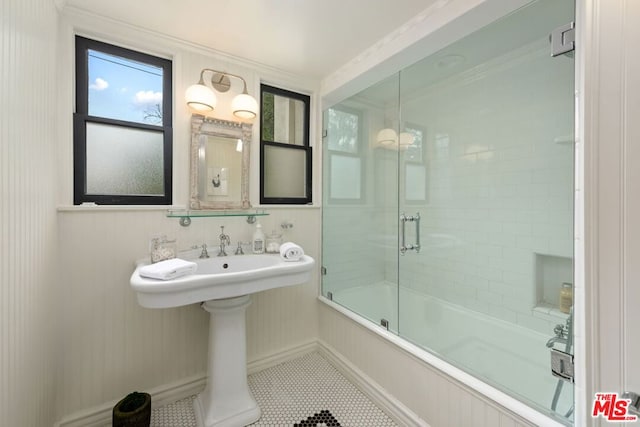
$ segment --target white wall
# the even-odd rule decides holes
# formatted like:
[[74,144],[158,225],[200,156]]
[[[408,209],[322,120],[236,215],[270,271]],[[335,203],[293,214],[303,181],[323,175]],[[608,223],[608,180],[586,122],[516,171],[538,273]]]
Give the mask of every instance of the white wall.
[[[249,241],[254,229],[241,218],[196,218],[188,228],[181,227],[176,219],[166,219],[164,211],[112,211],[108,212],[66,211],[59,214],[61,283],[58,290],[63,294],[60,313],[62,323],[60,337],[61,350],[60,381],[57,385],[63,418],[82,410],[115,400],[134,390],[147,390],[179,382],[191,377],[203,377],[206,371],[208,314],[195,305],[172,309],[147,309],[139,306],[128,282],[136,260],[146,256],[149,235],[160,232],[176,237],[180,249],[207,241],[213,256],[220,225],[224,225],[234,247],[238,240]],[[248,310],[247,343],[249,362],[292,346],[306,342],[317,335],[316,295],[317,283],[316,279],[305,285],[269,291],[255,295]],[[319,229],[319,210],[302,208],[272,210],[271,215],[260,220],[266,231],[278,227],[285,220],[295,224],[286,237],[301,244],[311,256],[318,258],[317,242],[313,231]]]
[[56,174],[55,164],[50,160],[55,157],[56,104],[55,43],[57,28],[57,13],[51,0],[5,0],[0,6],[0,122],[0,328],[0,423],[9,426],[50,426],[54,420],[56,365],[56,344],[55,327],[57,316],[54,297],[57,290],[55,254],[56,232],[55,212]]
[[[636,23],[640,20],[640,3],[626,0],[591,0],[586,2],[584,18],[587,24],[585,35],[584,77],[586,84],[584,101],[585,119],[584,127],[585,227],[587,231],[584,241],[586,257],[585,275],[586,289],[579,297],[585,299],[587,332],[585,337],[577,337],[584,340],[587,382],[585,391],[586,411],[590,411],[595,392],[616,392],[631,391],[640,392],[640,371],[638,363],[640,356],[640,342],[637,327],[640,318],[638,309],[640,262],[638,218],[640,194],[640,181],[637,168],[640,103],[640,65],[637,52],[640,36]],[[592,425],[611,425],[600,417]]]
[[[196,218],[188,228],[181,227],[176,219],[166,218],[166,209],[125,209],[72,207],[72,148],[71,115],[73,108],[73,37],[75,33],[173,58],[174,69],[174,205],[186,206],[188,201],[189,170],[190,114],[182,101],[184,90],[197,81],[201,69],[207,67],[239,74],[247,79],[249,92],[259,99],[259,84],[262,79],[285,88],[314,93],[314,82],[213,51],[135,28],[67,9],[63,13],[61,32],[58,49],[61,69],[59,119],[63,124],[58,143],[60,172],[58,225],[60,238],[57,252],[61,273],[57,289],[60,294],[61,343],[60,378],[58,385],[58,419],[67,422],[75,421],[83,413],[117,400],[133,390],[150,390],[204,378],[206,369],[208,315],[196,305],[166,310],[150,310],[139,306],[128,282],[136,261],[147,255],[149,237],[160,232],[177,238],[179,250],[206,242],[210,247],[217,246],[221,224],[231,237],[233,248],[238,240],[249,242],[254,228],[242,218]],[[317,335],[316,295],[318,274],[314,274],[314,279],[306,285],[269,291],[254,296],[248,312],[248,362],[308,341]],[[284,220],[295,225],[284,237],[302,245],[311,256],[319,258],[318,232],[320,225],[320,210],[316,207],[269,208],[270,216],[260,219],[266,233],[278,228]],[[253,204],[257,205],[258,159],[258,126],[256,120],[252,145],[251,196]],[[232,94],[220,95],[215,118],[232,119],[227,107]]]

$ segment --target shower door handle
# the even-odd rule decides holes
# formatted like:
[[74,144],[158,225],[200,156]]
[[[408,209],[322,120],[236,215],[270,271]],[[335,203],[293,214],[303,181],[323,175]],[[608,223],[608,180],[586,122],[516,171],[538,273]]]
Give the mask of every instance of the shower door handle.
[[[420,214],[418,213],[414,216],[408,216],[403,213],[400,215],[401,227],[401,245],[400,250],[401,254],[405,254],[407,250],[414,250],[419,253],[420,249]],[[415,228],[416,236],[414,244],[406,244],[406,222],[415,222]]]

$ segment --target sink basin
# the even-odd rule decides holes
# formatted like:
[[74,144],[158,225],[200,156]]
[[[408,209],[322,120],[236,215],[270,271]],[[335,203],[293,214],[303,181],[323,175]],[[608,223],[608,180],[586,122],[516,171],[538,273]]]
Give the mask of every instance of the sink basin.
[[193,400],[197,427],[234,427],[252,424],[260,418],[261,411],[248,386],[246,371],[246,309],[250,303],[251,294],[265,290],[305,283],[310,279],[312,269],[315,263],[314,259],[305,255],[298,261],[286,262],[277,254],[261,254],[218,257],[194,260],[198,264],[197,273],[171,280],[155,280],[139,276],[139,269],[148,263],[140,262],[131,277],[130,284],[136,292],[139,304],[149,308],[165,308],[182,306],[194,303],[202,303],[202,308],[210,313],[208,369],[207,387]]
[[132,288],[136,291],[139,305],[149,308],[165,308],[182,306],[199,302],[237,297],[275,288],[302,284],[309,280],[315,260],[305,254],[299,261],[285,261],[277,254],[252,254],[201,259],[193,260],[198,264],[197,273],[171,280],[159,280],[144,278],[139,275],[139,269],[148,263],[139,263],[130,280]]

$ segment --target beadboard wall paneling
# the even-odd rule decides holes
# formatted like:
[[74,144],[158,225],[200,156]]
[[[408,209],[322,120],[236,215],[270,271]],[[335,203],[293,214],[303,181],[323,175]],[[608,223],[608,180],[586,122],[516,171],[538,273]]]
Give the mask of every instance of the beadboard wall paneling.
[[[148,390],[206,372],[206,364],[209,315],[196,304],[172,309],[147,309],[139,306],[129,283],[135,260],[147,257],[149,236],[162,233],[178,240],[178,250],[205,243],[209,246],[210,255],[215,256],[221,224],[231,237],[233,250],[237,241],[249,242],[254,230],[243,217],[221,218],[194,218],[190,227],[181,227],[176,218],[166,218],[164,210],[150,211],[66,211],[59,214],[60,245],[58,251],[60,259],[61,289],[64,295],[60,312],[62,324],[61,344],[62,348],[60,394],[62,416],[67,416],[117,399],[134,390]],[[317,267],[313,281],[304,285],[267,291],[254,296],[247,315],[248,360],[252,361],[286,348],[305,342],[317,335]],[[260,219],[266,232],[276,229],[286,220],[294,225],[285,238],[300,243],[312,257],[319,258],[316,235],[320,221],[320,209],[274,209],[270,216]]]
[[[121,210],[98,207],[93,209],[81,208],[62,208],[58,214],[60,275],[59,291],[63,293],[60,313],[62,324],[58,419],[73,419],[78,414],[116,400],[131,391],[156,389],[206,372],[208,314],[195,305],[172,309],[151,310],[140,307],[128,282],[136,260],[147,256],[149,237],[160,233],[177,239],[179,250],[206,243],[215,257],[221,225],[230,236],[234,251],[237,241],[249,242],[255,229],[242,218],[194,218],[190,227],[181,227],[176,219],[166,218],[166,209]],[[174,192],[174,205],[188,205],[189,173],[190,113],[182,100],[185,89],[196,82],[202,68],[223,70],[243,76],[247,81],[249,92],[256,96],[261,79],[268,79],[271,83],[312,93],[317,82],[267,68],[255,63],[129,25],[91,15],[67,7],[62,10],[58,46],[62,79],[58,82],[60,94],[60,121],[68,123],[73,103],[73,37],[75,33],[173,59],[174,72]],[[255,296],[248,310],[248,360],[253,361],[317,337],[316,295],[318,286],[315,278],[310,284],[264,292]],[[285,238],[300,243],[311,256],[319,257],[318,231],[320,227],[320,209],[305,207],[301,208],[273,208],[270,216],[260,219],[267,234],[285,220],[295,225]],[[71,126],[63,126],[60,132],[59,147],[60,180],[58,202],[63,206],[71,204],[73,159]],[[259,159],[259,129],[256,121],[253,131],[251,172],[252,196],[255,205]],[[214,117],[233,120],[229,107],[233,93],[220,94]]]
[[58,26],[55,4],[48,0],[3,0],[0,4],[0,111],[0,228],[0,404],[1,424],[8,426],[51,426],[55,416],[55,318],[55,244],[56,240],[55,199],[55,164],[51,160],[55,154],[55,144],[51,142],[55,131],[54,111],[56,74],[48,66],[55,63],[55,36]]

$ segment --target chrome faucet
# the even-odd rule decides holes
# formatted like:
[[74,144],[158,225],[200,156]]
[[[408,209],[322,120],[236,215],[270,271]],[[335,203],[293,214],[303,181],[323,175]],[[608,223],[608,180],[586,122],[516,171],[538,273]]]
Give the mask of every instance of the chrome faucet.
[[200,256],[198,257],[202,259],[206,258],[209,258],[209,255],[207,250],[207,246],[206,244],[202,244],[202,250]]
[[221,226],[221,233],[219,236],[220,242],[219,251],[217,256],[227,256],[227,254],[225,250],[226,246],[230,245],[231,243],[229,235],[225,234],[224,231],[224,226]]
[[235,253],[235,255],[243,255],[244,253],[242,246],[242,242],[238,241],[238,244]]
[[549,348],[553,347],[556,343],[566,344],[568,339],[562,336],[554,336],[547,341],[546,346]]

